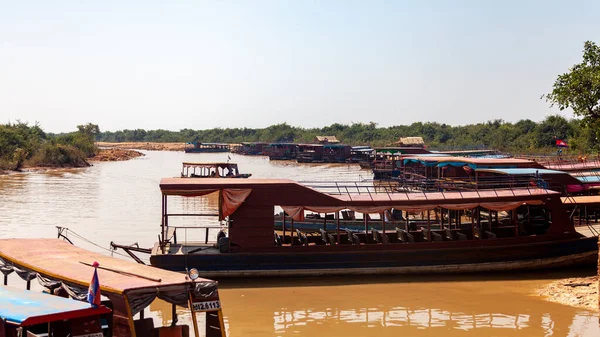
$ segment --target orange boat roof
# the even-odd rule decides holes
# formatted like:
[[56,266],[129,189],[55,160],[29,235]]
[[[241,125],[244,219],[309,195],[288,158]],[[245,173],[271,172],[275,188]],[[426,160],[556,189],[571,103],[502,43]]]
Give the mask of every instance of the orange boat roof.
[[600,195],[595,195],[591,196],[579,196],[565,197],[561,198],[564,204],[571,205],[594,205],[592,204],[600,205]]
[[[144,290],[167,288],[171,291],[181,287],[183,292],[187,291],[189,287],[198,282],[216,282],[211,280],[199,278],[192,282],[185,274],[173,272],[108,256],[83,249],[58,239],[0,239],[0,259],[25,269],[37,272],[49,278],[64,281],[84,287],[88,287],[92,278],[94,268],[85,264],[92,264],[97,261],[100,266],[118,271],[110,271],[98,268],[98,275],[100,283],[100,288],[103,293],[125,294],[131,291]],[[142,277],[148,277],[159,281],[153,281]]]
[[424,192],[411,192],[357,193],[353,192],[345,193],[344,186],[340,186],[340,192],[327,193],[288,179],[246,179],[224,178],[209,178],[193,180],[182,178],[165,178],[161,180],[160,185],[163,195],[197,196],[207,194],[210,190],[233,189],[256,189],[261,191],[265,197],[262,203],[275,205],[279,204],[311,206],[332,206],[336,205],[361,206],[376,206],[392,204],[396,206],[438,203],[458,204],[476,201],[483,201],[488,202],[542,200],[548,197],[557,197],[560,193],[550,190],[532,187],[528,188],[524,187],[520,188],[470,191]]

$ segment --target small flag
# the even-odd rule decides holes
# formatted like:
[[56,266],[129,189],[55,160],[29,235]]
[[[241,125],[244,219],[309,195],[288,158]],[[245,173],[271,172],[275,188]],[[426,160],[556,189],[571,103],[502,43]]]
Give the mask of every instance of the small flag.
[[559,147],[568,147],[567,143],[563,140],[557,139],[556,142],[556,146]]
[[97,267],[100,265],[96,262],[95,261],[93,265],[94,269],[94,273],[89,287],[87,298],[87,300],[92,306],[92,307],[96,308],[101,305],[101,298],[99,281],[97,271]]

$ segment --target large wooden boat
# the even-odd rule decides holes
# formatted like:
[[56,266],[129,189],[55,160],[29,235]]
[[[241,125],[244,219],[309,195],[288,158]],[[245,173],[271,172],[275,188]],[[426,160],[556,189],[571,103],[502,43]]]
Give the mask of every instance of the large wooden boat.
[[[8,283],[8,275],[14,271],[26,282],[29,290],[31,280],[37,279],[42,286],[54,290],[61,289],[75,299],[86,299],[94,269],[92,263],[99,262],[98,275],[101,294],[109,299],[102,303],[113,310],[108,323],[109,335],[117,337],[173,336],[182,337],[190,335],[189,325],[177,325],[176,306],[187,308],[190,312],[193,324],[192,336],[199,336],[197,313],[206,312],[205,325],[205,333],[207,337],[225,336],[225,330],[219,297],[217,283],[208,279],[199,278],[196,270],[190,270],[188,275],[155,268],[87,251],[60,239],[0,239],[0,268],[4,275],[4,285]],[[173,305],[171,325],[162,327],[154,327],[153,318],[144,318],[144,309],[150,305],[156,297]],[[134,320],[134,315],[140,318]],[[163,316],[163,321],[169,321]]]
[[89,303],[38,292],[30,291],[4,286],[0,286],[0,336],[4,337],[21,336],[33,337],[38,336],[78,336],[101,337],[110,335],[102,330],[101,319],[106,319],[112,311],[104,305],[94,307]]
[[[518,187],[474,191],[426,192],[378,190],[368,186],[351,185],[357,188],[337,184],[312,188],[289,180],[191,179],[165,178],[160,183],[163,201],[161,238],[151,251],[150,261],[153,266],[179,272],[194,267],[210,277],[330,275],[496,271],[556,267],[592,263],[597,260],[597,239],[578,232],[565,211],[558,192],[536,187]],[[195,227],[200,231],[206,231],[206,239],[201,242],[183,241],[178,231],[186,230],[186,238],[194,228],[172,226],[172,219],[182,216],[206,216],[206,214],[178,214],[168,212],[167,199],[175,197],[200,197],[219,191],[219,219],[225,221],[226,229],[216,234],[217,241],[211,244],[208,231],[220,228]],[[294,228],[294,221],[303,221],[307,211],[334,215],[333,228],[327,226],[314,235]],[[364,214],[362,231],[342,231],[339,213],[346,210]],[[290,230],[275,231],[275,213],[278,206],[289,215]],[[412,216],[413,221],[405,221],[405,226],[387,224],[384,214],[392,210],[404,212],[406,220]],[[373,229],[368,214],[383,214],[377,222],[381,229]],[[132,247],[112,245],[132,251]]]
[[239,172],[238,165],[235,163],[206,163],[182,162],[182,168],[181,177],[186,178],[249,178],[253,174],[243,174]]

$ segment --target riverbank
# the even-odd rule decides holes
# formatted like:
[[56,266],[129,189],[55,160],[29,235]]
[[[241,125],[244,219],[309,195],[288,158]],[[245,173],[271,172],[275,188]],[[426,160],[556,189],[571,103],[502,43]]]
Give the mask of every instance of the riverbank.
[[554,281],[538,290],[537,295],[543,296],[549,301],[566,305],[582,308],[596,312],[599,310],[598,305],[598,276],[589,276],[591,277],[568,278]]
[[185,143],[181,142],[174,143],[174,142],[169,143],[147,142],[97,142],[96,145],[102,148],[118,149],[137,150],[164,151],[184,151]]
[[138,151],[126,149],[116,148],[110,148],[106,149],[101,149],[98,154],[93,157],[89,158],[89,162],[96,162],[117,161],[123,161],[128,160],[139,157],[144,156],[144,154]]

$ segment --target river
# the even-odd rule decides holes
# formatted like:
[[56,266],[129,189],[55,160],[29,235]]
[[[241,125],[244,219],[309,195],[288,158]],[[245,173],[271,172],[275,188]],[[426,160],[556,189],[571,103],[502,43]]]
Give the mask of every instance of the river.
[[[534,290],[556,278],[584,275],[590,271],[556,272],[433,277],[355,277],[252,280],[228,280],[220,282],[222,303],[229,336],[418,336],[600,336],[597,314],[586,310],[547,302],[532,294]],[[158,185],[161,178],[179,176],[182,161],[226,161],[228,156],[239,165],[240,173],[250,173],[259,178],[286,178],[303,181],[354,181],[369,177],[369,172],[362,170],[356,165],[324,164],[298,164],[287,162],[270,162],[266,157],[252,157],[229,154],[185,154],[181,152],[148,151],[144,157],[124,162],[97,163],[92,167],[0,176],[0,237],[56,237],[56,226],[68,227],[72,232],[70,236],[78,246],[107,254],[110,241],[128,244],[136,242],[145,247],[152,247],[160,230],[161,198]],[[195,199],[178,200],[179,207],[216,211],[216,202],[209,198],[202,201]],[[151,305],[150,314],[158,320],[170,320],[170,306],[158,301]],[[187,322],[190,318],[183,316],[182,321]],[[79,239],[76,234],[91,241]]]

